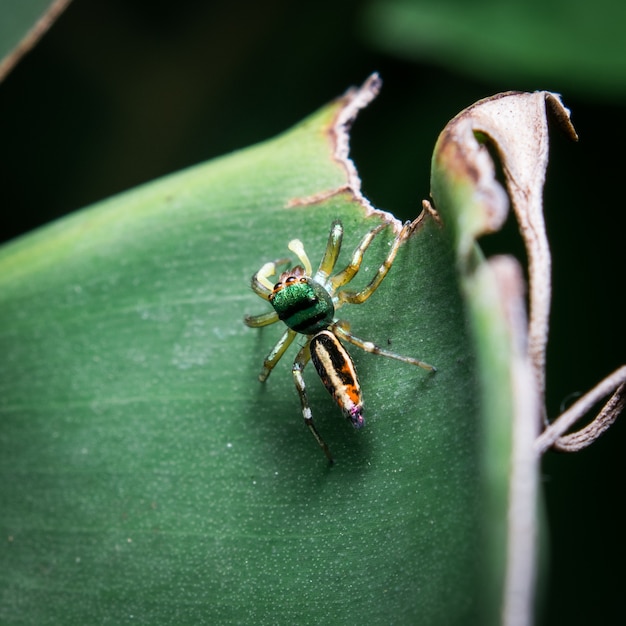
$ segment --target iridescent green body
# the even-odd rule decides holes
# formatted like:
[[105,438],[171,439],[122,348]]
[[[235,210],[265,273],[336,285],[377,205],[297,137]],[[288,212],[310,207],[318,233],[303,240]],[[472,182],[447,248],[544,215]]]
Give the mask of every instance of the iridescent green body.
[[327,328],[333,322],[335,309],[331,296],[323,286],[313,279],[300,274],[297,270],[305,271],[300,266],[296,266],[285,279],[276,283],[269,299],[280,320],[284,322],[288,327],[299,333],[310,335]]
[[275,275],[277,266],[290,264],[290,259],[280,259],[264,264],[252,278],[252,289],[261,297],[271,303],[273,311],[254,316],[246,316],[243,322],[252,327],[262,327],[282,320],[288,328],[265,359],[259,378],[262,383],[266,380],[275,366],[298,334],[306,335],[306,341],[297,354],[292,367],[293,378],[300,398],[304,422],[331,463],[333,459],[327,446],[314,425],[312,412],[308,402],[305,383],[302,372],[311,359],[322,382],[348,420],[358,429],[364,426],[363,407],[361,389],[352,360],[340,341],[340,337],[368,352],[385,356],[433,371],[434,367],[417,359],[406,357],[384,350],[372,343],[358,338],[351,333],[348,324],[335,318],[335,310],[346,304],[362,304],[375,292],[389,271],[400,247],[412,233],[415,223],[407,222],[395,238],[386,258],[370,282],[360,292],[340,289],[352,280],[360,268],[363,255],[376,235],[384,228],[384,224],[375,227],[364,236],[352,255],[350,263],[339,272],[333,273],[339,256],[343,234],[342,222],[334,221],[331,227],[327,246],[317,271],[313,275],[312,266],[299,239],[289,242],[289,249],[296,253],[301,263],[282,273],[273,286],[268,277]]

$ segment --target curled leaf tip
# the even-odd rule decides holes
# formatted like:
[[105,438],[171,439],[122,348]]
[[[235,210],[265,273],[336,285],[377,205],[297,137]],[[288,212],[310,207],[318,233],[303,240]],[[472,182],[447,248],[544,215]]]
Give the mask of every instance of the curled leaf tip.
[[578,141],[578,136],[571,121],[571,112],[563,103],[560,94],[549,92],[544,92],[547,106],[547,110],[550,115],[558,124],[560,129],[573,141]]

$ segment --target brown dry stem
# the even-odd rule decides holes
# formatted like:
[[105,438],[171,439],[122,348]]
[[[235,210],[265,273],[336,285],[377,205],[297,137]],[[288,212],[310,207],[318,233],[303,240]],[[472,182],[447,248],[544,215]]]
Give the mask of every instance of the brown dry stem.
[[[528,255],[529,291],[528,353],[533,368],[541,415],[545,430],[536,441],[535,450],[541,454],[551,447],[564,451],[576,451],[591,444],[614,422],[626,403],[626,391],[624,387],[624,367],[615,371],[549,425],[545,409],[545,373],[551,294],[551,256],[544,223],[542,197],[548,158],[548,116],[556,121],[571,139],[578,139],[567,111],[558,95],[547,92],[531,93],[504,93],[477,103],[459,115],[457,119],[469,118],[474,132],[486,136],[496,149],[501,159],[508,193]],[[592,422],[576,433],[565,434],[574,424],[585,416],[598,401],[609,394],[613,394]]]
[[[508,551],[502,623],[509,625],[531,624],[534,589],[536,530],[535,508],[537,489],[538,464],[541,454],[551,448],[574,452],[594,442],[614,421],[626,405],[626,366],[621,367],[581,398],[550,425],[547,420],[545,406],[545,370],[551,296],[551,257],[544,221],[542,196],[548,160],[548,117],[554,119],[573,140],[578,139],[568,113],[558,95],[547,92],[526,93],[508,92],[480,101],[462,112],[448,124],[440,136],[435,154],[434,170],[446,172],[447,180],[466,193],[463,211],[456,216],[460,270],[468,276],[478,270],[472,260],[473,243],[480,237],[500,229],[506,217],[507,207],[506,197],[495,176],[493,164],[483,143],[489,141],[500,157],[507,191],[528,256],[528,317],[512,314],[516,302],[523,307],[523,279],[512,258],[494,257],[482,265],[492,269],[502,296],[514,345],[511,378],[514,404],[511,476],[509,480]],[[565,433],[600,401],[610,395],[609,399],[592,422],[576,433]]]
[[39,19],[26,34],[13,50],[7,56],[0,60],[0,82],[6,77],[23,57],[33,48],[53,24],[69,4],[72,0],[54,0],[44,12]]

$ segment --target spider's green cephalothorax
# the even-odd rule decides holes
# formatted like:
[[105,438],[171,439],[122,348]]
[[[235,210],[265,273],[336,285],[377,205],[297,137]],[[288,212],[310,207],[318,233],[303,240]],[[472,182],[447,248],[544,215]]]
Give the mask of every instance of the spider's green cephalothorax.
[[368,232],[354,251],[350,263],[342,270],[332,275],[339,256],[343,234],[342,222],[336,221],[332,224],[324,256],[317,271],[313,274],[311,264],[301,242],[295,238],[289,244],[289,249],[297,255],[301,263],[282,273],[273,286],[268,277],[275,275],[277,266],[291,264],[288,258],[266,263],[252,278],[252,289],[261,297],[270,302],[274,310],[257,316],[246,316],[243,322],[252,327],[262,327],[282,320],[288,328],[265,359],[259,378],[263,383],[298,333],[305,335],[307,340],[296,356],[292,369],[295,384],[300,397],[304,421],[331,463],[333,460],[328,447],[316,429],[306,393],[306,387],[302,373],[307,363],[312,360],[322,382],[349,421],[358,429],[364,425],[362,393],[355,369],[350,356],[340,342],[340,337],[368,352],[385,356],[434,371],[434,367],[415,358],[402,356],[382,349],[372,343],[358,338],[350,333],[348,324],[335,318],[335,311],[345,303],[362,304],[375,292],[389,271],[400,247],[412,232],[414,225],[407,222],[395,239],[386,258],[368,285],[359,292],[339,289],[351,281],[359,270],[364,253],[374,238],[386,225],[381,224]]
[[317,332],[328,327],[333,321],[335,310],[332,298],[326,289],[316,281],[306,276],[301,266],[297,266],[280,276],[280,280],[274,285],[272,294],[269,295],[269,300],[281,321],[294,331],[309,335]]

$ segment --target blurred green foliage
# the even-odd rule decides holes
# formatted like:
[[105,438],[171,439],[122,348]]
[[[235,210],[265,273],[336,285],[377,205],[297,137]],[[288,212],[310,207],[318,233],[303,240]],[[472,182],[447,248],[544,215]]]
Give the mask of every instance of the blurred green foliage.
[[626,95],[626,39],[623,32],[626,21],[626,4],[615,0],[599,0],[593,3],[583,0],[396,0],[385,1],[372,2],[365,12],[368,36],[383,48],[405,58],[431,62],[483,80],[486,76],[504,82],[544,83],[551,90],[622,100]]

